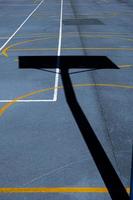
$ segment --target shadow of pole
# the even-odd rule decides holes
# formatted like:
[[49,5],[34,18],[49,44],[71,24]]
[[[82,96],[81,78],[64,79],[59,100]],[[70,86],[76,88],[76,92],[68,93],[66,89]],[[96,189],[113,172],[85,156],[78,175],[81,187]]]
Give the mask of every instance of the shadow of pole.
[[76,98],[69,73],[69,69],[65,68],[61,68],[61,76],[63,84],[66,100],[75,120],[79,129],[90,152],[101,175],[102,178],[108,190],[110,195],[113,200],[129,200],[129,197],[121,181],[112,165],[103,148],[93,130],[90,124],[80,106]]
[[38,69],[47,70],[55,68],[60,68],[61,72],[62,81],[63,83],[66,100],[70,109],[83,137],[90,152],[100,173],[103,180],[109,192],[112,199],[115,200],[129,200],[129,197],[123,185],[111,163],[104,150],[87,119],[78,102],[76,98],[69,73],[70,68],[76,69],[87,68],[88,70],[105,69],[119,69],[108,57],[104,56],[19,56],[19,69]]

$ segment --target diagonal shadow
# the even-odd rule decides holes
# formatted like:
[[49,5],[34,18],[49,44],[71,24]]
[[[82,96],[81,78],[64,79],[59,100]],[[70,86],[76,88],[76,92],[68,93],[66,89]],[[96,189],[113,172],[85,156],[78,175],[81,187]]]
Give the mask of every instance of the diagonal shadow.
[[64,88],[65,95],[67,103],[70,109],[79,129],[90,152],[101,175],[102,178],[108,190],[110,195],[113,200],[129,200],[129,197],[121,181],[111,163],[103,148],[93,130],[90,124],[80,106],[76,98],[69,73],[69,69],[65,68],[61,68],[61,76]]
[[110,59],[105,56],[19,56],[19,68],[22,69],[30,69],[28,68],[43,70],[47,68],[47,70],[55,68],[59,68],[63,83],[66,100],[70,109],[83,137],[86,144],[94,160],[97,167],[106,186],[109,192],[112,199],[115,200],[129,200],[129,197],[123,185],[111,163],[103,148],[93,130],[90,124],[81,108],[76,98],[69,73],[69,69],[74,68],[72,69],[87,68],[88,70],[105,69],[119,69]]

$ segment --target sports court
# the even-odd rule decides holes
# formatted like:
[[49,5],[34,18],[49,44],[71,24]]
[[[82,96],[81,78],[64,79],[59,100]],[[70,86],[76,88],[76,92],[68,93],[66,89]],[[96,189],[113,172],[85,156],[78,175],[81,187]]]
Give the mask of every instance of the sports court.
[[[111,196],[105,183],[107,180],[111,185],[114,179],[109,171],[104,181],[92,154],[87,147],[77,123],[69,106],[65,93],[71,91],[69,87],[64,91],[60,70],[55,65],[52,70],[48,68],[28,69],[19,69],[19,56],[106,56],[120,69],[101,69],[97,70],[87,69],[68,69],[76,99],[88,121],[104,151],[118,176],[121,183],[127,192],[125,196],[129,194],[131,169],[132,146],[133,140],[132,132],[133,128],[133,30],[132,22],[133,18],[133,4],[132,0],[129,1],[119,0],[29,0],[0,0],[0,153],[0,200],[104,200],[117,199]],[[105,166],[106,171],[109,165],[107,164],[101,156],[101,164]],[[98,152],[97,148],[93,148],[93,152],[97,158]],[[123,196],[123,200],[128,199]],[[79,118],[78,110],[77,117]]]

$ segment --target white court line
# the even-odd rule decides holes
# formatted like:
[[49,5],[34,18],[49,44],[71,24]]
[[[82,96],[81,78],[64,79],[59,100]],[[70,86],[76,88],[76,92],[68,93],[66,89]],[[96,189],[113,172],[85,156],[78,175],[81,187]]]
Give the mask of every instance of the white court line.
[[[63,23],[62,25],[63,17],[63,5],[64,1],[62,0],[61,1],[61,8],[60,17],[60,21],[59,36],[58,49],[57,56],[60,56],[61,55],[61,51],[62,37],[62,29]],[[57,101],[58,91],[59,77],[59,73],[60,71],[58,67],[56,70],[55,83],[55,87],[53,101]]]
[[[55,80],[54,89],[55,87],[54,92],[53,99],[46,99],[42,100],[44,99],[36,100],[17,100],[17,102],[53,102],[57,101],[58,91],[59,77],[59,73],[60,71],[58,67],[56,70]],[[4,48],[16,34],[28,20],[41,5],[44,1],[45,0],[42,0],[38,5],[25,20],[19,27],[9,38],[3,45],[0,49],[1,52]],[[57,56],[60,56],[61,55],[61,51],[62,37],[62,28],[63,12],[63,5],[64,1],[62,0],[61,1],[61,5],[60,20],[59,34],[58,49]],[[12,100],[0,100],[0,103],[12,102]]]
[[42,0],[37,6],[29,15],[24,21],[18,28],[9,38],[0,48],[0,51],[2,51],[5,47],[17,33],[23,26],[28,20],[36,11],[41,5],[44,1],[45,0]]
[[[37,10],[42,4],[44,1],[45,0],[42,0],[37,6],[28,16],[24,21],[17,29],[8,39],[0,48],[0,51],[2,51],[5,47],[12,39],[17,33],[24,25],[29,19]],[[53,102],[53,99],[47,99],[43,100],[41,99],[39,100],[17,100],[17,102]],[[12,102],[12,100],[0,100],[0,103],[5,103]]]

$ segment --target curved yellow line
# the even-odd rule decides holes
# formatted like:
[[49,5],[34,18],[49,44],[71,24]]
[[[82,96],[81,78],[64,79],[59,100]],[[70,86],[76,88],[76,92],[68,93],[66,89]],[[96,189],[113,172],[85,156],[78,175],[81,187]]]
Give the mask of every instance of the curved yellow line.
[[[55,87],[50,87],[52,88],[47,88],[39,90],[34,91],[23,95],[18,97],[17,97],[10,102],[6,103],[5,105],[0,108],[0,116],[2,116],[7,109],[13,105],[19,101],[17,100],[21,100],[24,99],[28,97],[30,97],[39,93],[41,93],[49,91],[56,89]],[[113,84],[75,84],[72,86],[76,88],[79,87],[113,87],[118,88],[129,89],[133,89],[133,85],[129,85]],[[62,86],[58,86],[57,89],[61,89],[64,87]]]
[[2,116],[5,111],[11,106],[16,103],[17,103],[18,100],[24,99],[28,97],[32,96],[36,94],[41,93],[52,90],[56,89],[53,87],[52,88],[48,88],[35,91],[25,94],[21,96],[15,98],[10,102],[6,103],[5,105],[0,108],[0,116]]
[[13,44],[9,46],[8,46],[2,50],[2,55],[5,55],[3,56],[8,57],[8,53],[9,49],[10,49],[19,45],[29,43],[36,41],[38,41],[46,39],[47,41],[47,39],[56,38],[55,36],[51,36],[51,37],[44,38],[40,38],[27,40]]
[[[12,48],[22,44],[30,43],[36,41],[51,39],[57,38],[57,35],[52,35],[54,36],[48,36],[45,38],[41,36],[40,37],[42,38],[39,38],[27,40],[13,44],[9,46],[8,46],[2,50],[2,55],[5,55],[3,56],[8,57],[8,51]],[[102,35],[97,36],[86,34],[81,34],[81,37],[94,38],[102,38],[109,39],[113,37],[113,34],[112,36],[108,36]],[[133,41],[133,39],[132,38],[120,37],[118,38],[121,39],[125,39],[123,40]],[[101,49],[101,50],[105,49],[106,50],[114,50],[118,48],[115,48],[101,48]],[[100,48],[85,48],[85,49],[90,50],[88,49],[94,50],[92,49],[96,50],[99,50]],[[63,35],[65,35],[65,37],[68,36],[66,37],[71,37],[71,35],[72,34],[68,33]],[[128,49],[132,49],[130,48],[119,48],[120,49],[124,50]],[[46,47],[46,49],[40,48],[40,50],[48,50]],[[52,48],[49,50],[53,50],[51,49],[57,50],[57,48]],[[77,48],[77,50],[83,49],[84,48]],[[21,49],[22,50],[27,50],[27,51],[30,49]],[[75,34],[74,37],[79,36]],[[76,50],[74,47],[73,50]],[[68,50],[66,49],[64,48],[64,50]],[[18,51],[19,49],[15,49]],[[32,50],[34,50],[33,48]],[[38,48],[37,50],[39,50]]]

